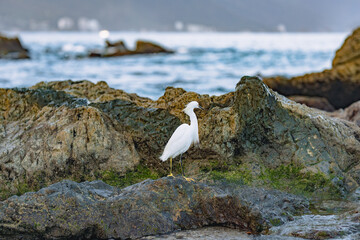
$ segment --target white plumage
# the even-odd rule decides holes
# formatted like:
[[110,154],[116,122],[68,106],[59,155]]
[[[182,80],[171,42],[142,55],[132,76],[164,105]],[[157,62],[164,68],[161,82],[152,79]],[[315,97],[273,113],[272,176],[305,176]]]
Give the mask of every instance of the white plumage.
[[[198,127],[198,123],[197,118],[194,112],[194,108],[201,108],[197,101],[191,101],[186,107],[183,111],[190,117],[190,125],[186,124],[183,124],[178,127],[172,135],[165,147],[164,152],[160,158],[163,162],[170,158],[170,160],[185,152],[189,149],[192,144],[199,144]],[[172,175],[171,173],[170,171],[170,175]],[[181,163],[181,157],[180,160]]]
[[174,158],[181,154],[185,152],[190,148],[191,144],[199,143],[198,130],[198,125],[197,118],[194,112],[194,108],[199,108],[198,102],[192,100],[186,107],[183,111],[190,117],[190,125],[186,124],[183,124],[178,127],[172,135],[165,147],[163,154],[160,158],[162,161],[166,161],[170,157]]

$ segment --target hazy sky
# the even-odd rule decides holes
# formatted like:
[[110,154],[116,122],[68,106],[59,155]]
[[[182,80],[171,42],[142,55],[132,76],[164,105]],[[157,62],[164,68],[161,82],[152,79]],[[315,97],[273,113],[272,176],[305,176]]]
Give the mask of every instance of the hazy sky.
[[186,31],[205,31],[209,30],[226,31],[318,31],[326,32],[331,31],[350,31],[360,25],[360,0],[355,0],[0,0],[0,30],[96,30],[100,29],[119,30],[146,30],[169,31],[179,30]]

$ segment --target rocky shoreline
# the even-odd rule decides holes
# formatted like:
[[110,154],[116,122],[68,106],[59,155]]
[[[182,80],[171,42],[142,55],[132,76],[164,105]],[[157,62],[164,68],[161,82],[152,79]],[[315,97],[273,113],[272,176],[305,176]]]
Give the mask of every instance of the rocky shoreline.
[[[75,82],[71,81],[40,83],[28,89],[0,89],[1,116],[0,143],[0,165],[2,186],[1,195],[3,200],[12,194],[22,195],[9,198],[0,204],[0,231],[4,236],[42,238],[64,237],[103,238],[133,238],[168,233],[181,229],[192,229],[207,226],[226,226],[248,231],[256,235],[272,233],[274,227],[295,219],[298,214],[311,213],[307,197],[311,202],[331,199],[345,201],[359,187],[360,181],[359,161],[360,157],[360,127],[348,121],[330,117],[327,113],[298,104],[272,91],[257,77],[243,77],[236,87],[235,92],[220,96],[208,96],[173,88],[167,88],[165,94],[156,101],[110,88],[103,81],[96,84],[86,81]],[[181,110],[190,100],[197,100],[206,110],[198,113],[201,148],[192,148],[185,156],[185,173],[195,178],[197,183],[189,183],[180,178],[172,179],[160,178],[168,173],[168,164],[158,160],[163,147],[175,128],[187,119]],[[146,201],[149,205],[148,221],[141,218],[136,209]],[[174,204],[179,196],[179,213],[186,211],[183,216],[168,207],[165,213],[160,210],[167,206],[165,200]],[[113,213],[108,213],[110,204],[117,204],[118,218],[115,222]],[[134,204],[131,212],[122,202],[114,202],[115,197]],[[59,206],[63,206],[58,214],[69,216],[66,221],[54,217]],[[239,205],[239,214],[229,214],[239,202],[251,205]],[[345,220],[358,228],[359,222],[356,217]],[[139,222],[149,225],[133,229],[134,223]],[[122,222],[130,225],[122,231],[117,230]],[[102,182],[83,182],[100,179],[116,187],[112,187]],[[285,236],[295,236],[294,233],[273,232]],[[182,203],[187,199],[194,199],[194,205]],[[258,187],[283,190],[275,193]],[[153,219],[155,211],[160,211],[162,217]],[[136,205],[132,195],[139,197],[140,205]],[[279,210],[274,209],[274,201],[280,201]],[[354,211],[354,206],[346,208],[347,212]],[[81,183],[65,181],[61,179],[71,179]],[[285,191],[302,197],[287,195]],[[100,213],[100,206],[108,209]],[[269,214],[262,207],[272,209]],[[158,180],[140,182],[149,178]],[[354,234],[350,228],[345,234]],[[158,197],[154,196],[157,191],[162,192]],[[301,207],[301,212],[291,210]],[[174,220],[174,216],[180,217],[178,222]],[[34,190],[39,192],[21,194]],[[145,209],[141,207],[143,216]]]
[[[277,78],[263,80],[257,77],[245,76],[238,82],[234,91],[220,96],[203,95],[170,86],[157,101],[108,87],[106,82],[73,81],[41,82],[29,88],[0,89],[0,239],[131,239],[138,238],[153,239],[160,235],[170,239],[178,235],[213,231],[213,227],[235,229],[250,239],[356,239],[360,237],[360,135],[359,104],[358,57],[354,52],[359,34],[358,29],[345,42],[334,59],[333,69],[284,81]],[[183,156],[186,175],[195,178],[195,183],[178,176],[174,178],[166,177],[169,165],[158,160],[163,148],[176,127],[189,120],[182,110],[189,101],[198,101],[205,110],[197,112],[201,147],[193,147]],[[181,172],[175,159],[174,174]],[[296,101],[322,109],[312,108]]]
[[[293,193],[297,192],[316,195],[320,193],[344,196],[359,186],[358,160],[360,155],[359,128],[350,122],[328,116],[322,112],[293,102],[272,91],[257,78],[245,76],[238,84],[235,92],[216,97],[187,92],[181,89],[168,88],[163,96],[156,101],[131,95],[119,90],[112,89],[102,82],[95,84],[86,81],[78,82],[59,82],[41,83],[29,89],[1,89],[0,103],[3,107],[1,113],[2,128],[0,141],[2,146],[0,150],[1,170],[4,174],[0,177],[8,191],[15,193],[24,184],[32,190],[68,178],[80,181],[103,178],[107,175],[123,176],[141,166],[143,171],[163,177],[167,170],[167,164],[161,163],[158,159],[165,144],[170,135],[181,122],[186,121],[185,115],[181,110],[188,101],[197,100],[206,110],[198,114],[201,149],[194,148],[186,155],[185,168],[189,175],[198,175],[202,178],[214,177],[236,178],[245,182],[263,185],[275,183],[273,177],[279,172],[287,172],[294,174],[287,184],[294,184]],[[312,182],[310,187],[307,183],[298,186],[295,179],[303,177]]]

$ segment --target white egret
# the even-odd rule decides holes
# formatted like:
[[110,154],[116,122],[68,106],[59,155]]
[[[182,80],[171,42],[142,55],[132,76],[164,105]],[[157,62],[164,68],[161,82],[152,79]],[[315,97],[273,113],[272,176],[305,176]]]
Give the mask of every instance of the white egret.
[[[160,158],[163,162],[170,158],[170,172],[169,176],[173,176],[172,171],[172,159],[180,155],[180,163],[183,177],[185,178],[182,163],[182,154],[188,150],[192,144],[199,144],[198,127],[198,123],[196,115],[194,112],[194,108],[198,108],[202,109],[197,101],[193,101],[188,103],[186,107],[183,111],[190,117],[190,125],[186,124],[183,124],[178,127],[172,135],[165,147],[164,152]],[[190,179],[184,178],[188,180]]]

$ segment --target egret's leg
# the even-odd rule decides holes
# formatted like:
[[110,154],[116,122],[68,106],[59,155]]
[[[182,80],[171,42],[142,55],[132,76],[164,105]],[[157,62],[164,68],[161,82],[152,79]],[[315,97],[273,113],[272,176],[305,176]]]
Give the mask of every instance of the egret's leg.
[[182,163],[182,153],[180,156],[180,163],[181,167],[182,175],[184,178],[184,173]]
[[172,156],[170,159],[170,175],[169,173],[168,177],[173,177],[172,170]]
[[180,163],[182,172],[182,176],[184,177],[186,181],[191,182],[192,181],[196,181],[194,179],[185,177],[183,168],[182,163],[182,153],[180,156]]

